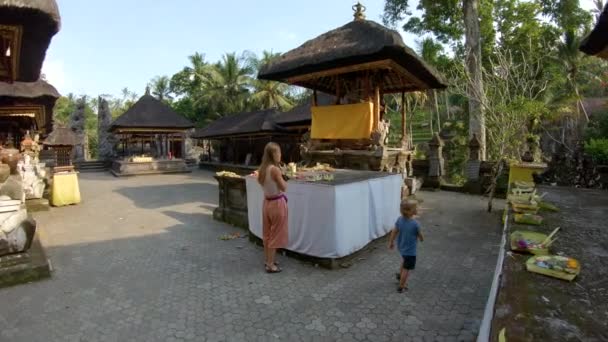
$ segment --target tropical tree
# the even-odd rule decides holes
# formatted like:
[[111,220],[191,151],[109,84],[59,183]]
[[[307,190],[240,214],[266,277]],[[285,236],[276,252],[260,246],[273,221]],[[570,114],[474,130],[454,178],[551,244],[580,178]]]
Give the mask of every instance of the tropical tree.
[[[287,110],[293,106],[291,99],[289,97],[289,85],[282,83],[273,81],[259,80],[254,78],[251,82],[253,88],[252,93],[252,97],[253,105],[262,109],[273,108],[278,108],[282,110]],[[254,53],[248,57],[248,65],[254,72],[257,75],[261,67],[271,62],[281,55],[278,53],[274,53],[271,51],[264,51],[259,59]]]
[[170,85],[170,78],[167,76],[157,76],[152,79],[148,85],[151,89],[152,95],[156,97],[159,101],[169,102],[173,99],[172,92]]
[[[483,95],[482,64],[482,50],[491,51],[494,44],[495,31],[492,22],[492,12],[493,8],[491,0],[446,0],[430,1],[419,1],[417,8],[423,14],[419,17],[413,16],[408,19],[403,26],[404,30],[420,34],[433,33],[438,40],[445,44],[451,44],[455,50],[459,50],[466,60],[467,70],[473,81],[469,89]],[[482,103],[483,99],[477,99],[471,92],[468,96],[469,102],[469,136],[476,134],[480,139],[482,159],[485,159],[486,149],[485,134],[485,122]],[[411,14],[409,7],[409,0],[386,0],[384,16],[385,23],[394,24],[404,19],[404,15]],[[465,46],[460,45],[463,35],[465,39]]]
[[222,58],[222,60],[214,64],[205,66],[203,72],[202,84],[201,85],[204,90],[194,102],[199,106],[205,106],[208,111],[208,115],[215,118],[229,114],[243,111],[247,109],[250,103],[249,99],[252,69],[247,63],[245,58],[234,53],[227,53]]
[[589,117],[584,106],[580,92],[577,79],[580,69],[583,57],[582,53],[579,50],[581,39],[574,31],[565,31],[563,42],[558,46],[557,55],[558,60],[562,62],[566,73],[567,85],[574,95],[577,111],[577,118],[580,117],[581,109],[584,114],[587,123],[589,121]]
[[202,87],[203,81],[206,76],[205,73],[205,69],[208,64],[205,60],[205,55],[196,51],[194,54],[188,57],[190,64],[182,69],[182,70],[171,77],[170,87],[173,92],[178,95],[194,96],[202,91]]

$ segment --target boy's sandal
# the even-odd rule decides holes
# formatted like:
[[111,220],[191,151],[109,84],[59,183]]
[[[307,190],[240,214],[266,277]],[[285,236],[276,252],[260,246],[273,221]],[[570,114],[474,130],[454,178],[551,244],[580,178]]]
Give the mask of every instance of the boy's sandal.
[[408,290],[408,288],[406,285],[405,287],[401,288],[403,287],[398,287],[397,292],[399,293],[403,293],[403,292]]

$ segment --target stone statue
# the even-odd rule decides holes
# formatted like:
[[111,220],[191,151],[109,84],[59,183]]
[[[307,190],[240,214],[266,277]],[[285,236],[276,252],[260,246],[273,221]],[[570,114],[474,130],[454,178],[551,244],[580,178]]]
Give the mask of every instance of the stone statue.
[[376,131],[372,132],[371,136],[372,144],[375,146],[385,146],[388,142],[388,135],[390,127],[390,121],[384,119],[379,121],[378,125],[378,129]]
[[99,96],[98,107],[98,155],[100,160],[108,160],[113,159],[116,155],[114,149],[117,141],[114,135],[109,131],[112,120],[112,115],[107,100]]
[[[22,159],[18,162],[17,167],[18,172],[22,179],[25,196],[26,199],[38,199],[43,197],[43,193],[46,185],[45,181],[46,175],[45,164],[38,163],[38,153],[34,150],[39,150],[39,146],[35,140],[32,140],[28,131],[26,135],[21,143]],[[40,139],[37,136],[36,139]]]
[[11,176],[0,184],[0,256],[27,251],[30,247],[35,233],[36,225],[35,221],[28,216],[24,203],[25,197],[23,190],[22,183],[18,176]]

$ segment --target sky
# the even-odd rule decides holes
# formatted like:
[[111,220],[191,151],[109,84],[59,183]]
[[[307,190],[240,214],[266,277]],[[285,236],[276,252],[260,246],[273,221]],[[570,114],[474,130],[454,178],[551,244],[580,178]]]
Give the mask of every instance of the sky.
[[[143,93],[148,82],[157,75],[172,75],[188,64],[187,57],[195,52],[202,52],[210,62],[218,61],[224,53],[249,50],[259,54],[265,49],[284,53],[325,32],[343,25],[352,20],[352,5],[357,1],[349,0],[259,0],[255,1],[233,0],[175,0],[171,1],[151,0],[105,0],[101,1],[77,0],[57,0],[62,20],[61,31],[52,39],[42,71],[49,81],[64,95],[70,93],[94,96],[102,94],[119,95],[124,86],[139,94]],[[367,19],[381,22],[384,0],[368,0],[363,2],[367,8],[366,13]],[[403,37],[409,46],[415,44],[413,36]]]
[[[79,0],[57,0],[62,20],[61,31],[52,39],[42,71],[49,81],[64,95],[69,94],[96,96],[103,94],[118,95],[125,86],[138,94],[143,94],[147,83],[154,77],[160,75],[171,76],[188,64],[187,57],[196,52],[202,52],[210,62],[218,61],[224,53],[249,50],[259,54],[264,50],[284,53],[325,32],[343,25],[352,20],[354,0],[258,0],[254,1],[236,0],[105,0],[101,1]],[[380,22],[385,0],[367,0],[362,2],[367,8],[366,13],[367,19]],[[406,44],[416,49],[418,37],[401,31]],[[580,0],[584,8],[591,8],[593,0]]]

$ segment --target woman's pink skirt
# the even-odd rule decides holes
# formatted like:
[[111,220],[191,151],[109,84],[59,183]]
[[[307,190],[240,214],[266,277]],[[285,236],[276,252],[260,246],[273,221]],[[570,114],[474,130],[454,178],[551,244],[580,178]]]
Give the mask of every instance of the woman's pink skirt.
[[288,208],[286,198],[281,198],[272,200],[265,199],[263,205],[263,241],[265,246],[269,248],[286,248],[288,243]]

